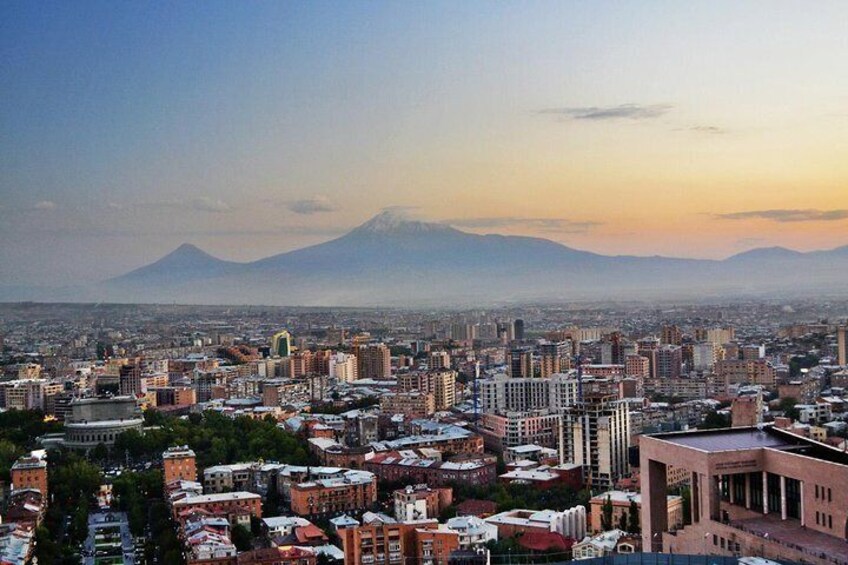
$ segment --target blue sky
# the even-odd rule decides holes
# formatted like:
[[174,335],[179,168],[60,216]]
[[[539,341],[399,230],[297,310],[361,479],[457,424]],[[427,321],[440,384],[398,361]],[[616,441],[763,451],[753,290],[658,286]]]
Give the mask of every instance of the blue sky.
[[754,244],[817,248],[848,243],[848,150],[844,142],[848,133],[848,4],[789,2],[185,2],[1,2],[0,7],[0,124],[0,283],[22,283],[100,279],[152,260],[186,240],[229,259],[248,260],[334,237],[388,206],[408,206],[420,217],[462,224],[473,230],[537,235],[600,252],[720,257]]

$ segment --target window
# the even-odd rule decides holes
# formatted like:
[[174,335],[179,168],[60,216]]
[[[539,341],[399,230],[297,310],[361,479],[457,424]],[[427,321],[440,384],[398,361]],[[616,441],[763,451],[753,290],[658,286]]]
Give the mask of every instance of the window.
[[833,527],[832,515],[828,515],[828,528],[832,529]]
[[818,499],[819,497],[819,487],[816,483],[815,488],[815,499]]
[[828,502],[832,502],[832,489],[830,488],[827,489],[828,493]]
[[816,511],[816,524],[819,525],[820,525],[820,515],[819,511]]

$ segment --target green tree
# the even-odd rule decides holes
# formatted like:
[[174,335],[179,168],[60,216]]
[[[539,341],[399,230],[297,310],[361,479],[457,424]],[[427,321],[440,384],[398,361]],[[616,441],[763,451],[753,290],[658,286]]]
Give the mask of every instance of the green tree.
[[730,417],[713,410],[706,414],[702,426],[699,427],[702,429],[714,429],[730,427]]
[[610,497],[607,496],[602,506],[601,526],[604,531],[612,530],[613,520],[613,505]]
[[619,517],[618,529],[624,531],[628,531],[628,511],[622,511]]
[[626,529],[628,532],[636,534],[641,533],[641,529],[639,511],[638,507],[635,500],[631,499],[629,511],[628,515],[629,517],[628,527]]
[[240,524],[238,524],[232,528],[231,537],[233,543],[239,551],[248,551],[252,549],[253,535],[249,529]]

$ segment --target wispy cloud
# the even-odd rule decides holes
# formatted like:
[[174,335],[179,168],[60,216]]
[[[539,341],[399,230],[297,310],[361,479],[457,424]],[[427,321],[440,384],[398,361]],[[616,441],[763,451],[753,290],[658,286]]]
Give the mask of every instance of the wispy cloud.
[[537,113],[544,114],[549,114],[561,116],[576,120],[602,121],[607,120],[644,120],[658,118],[672,110],[674,106],[670,104],[661,104],[643,105],[630,103],[614,106],[586,107],[558,107],[541,109]]
[[53,201],[49,200],[43,200],[39,201],[32,206],[33,210],[43,211],[54,210],[57,208],[57,204]]
[[705,134],[712,135],[721,135],[729,133],[727,129],[718,126],[710,125],[696,125],[688,128],[687,127],[688,131]]
[[[194,197],[196,198],[154,201],[139,204],[138,206],[144,208],[150,208],[163,209],[168,208],[186,211],[213,213],[225,213],[233,211],[233,207],[222,200],[206,197]],[[120,209],[120,203],[117,208],[110,204],[110,208],[115,209]]]
[[602,222],[592,221],[577,221],[561,218],[541,218],[509,216],[505,217],[487,217],[448,219],[442,222],[457,227],[473,229],[493,229],[513,227],[521,227],[538,231],[562,233],[583,233],[602,224]]
[[292,212],[303,215],[308,215],[325,212],[331,212],[336,210],[336,206],[325,196],[317,196],[313,198],[297,200],[286,203],[286,207]]
[[761,210],[737,212],[732,213],[716,214],[715,217],[719,219],[729,220],[763,219],[782,223],[799,222],[836,221],[848,219],[848,209],[819,210],[817,209],[771,209],[767,210]]

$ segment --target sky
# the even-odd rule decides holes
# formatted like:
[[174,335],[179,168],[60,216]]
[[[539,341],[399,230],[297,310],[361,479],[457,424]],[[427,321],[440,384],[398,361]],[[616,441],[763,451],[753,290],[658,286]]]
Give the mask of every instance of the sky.
[[449,223],[466,231],[538,236],[599,253],[721,258],[755,247],[780,245],[800,250],[834,248],[848,242],[848,2],[719,1],[667,2],[431,2],[328,1],[312,2],[33,2],[1,0],[0,19],[0,284],[46,285],[101,280],[152,261],[187,241],[225,259],[247,261],[334,238],[386,208],[402,208],[418,218]]

